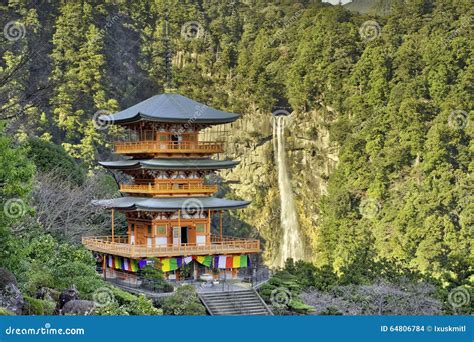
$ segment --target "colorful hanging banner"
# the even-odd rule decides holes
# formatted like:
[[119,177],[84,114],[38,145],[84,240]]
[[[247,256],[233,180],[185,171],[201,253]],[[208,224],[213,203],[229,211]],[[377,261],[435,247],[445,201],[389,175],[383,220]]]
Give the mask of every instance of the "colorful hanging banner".
[[197,261],[197,262],[205,266],[210,267],[212,263],[212,256],[197,256],[192,258]]
[[229,256],[221,255],[219,256],[215,256],[214,259],[214,268],[224,269],[227,268],[240,268],[249,267],[250,265],[250,258],[246,255],[237,255]]
[[118,256],[114,256],[108,255],[107,258],[107,266],[110,268],[127,271],[133,272],[137,272],[139,268],[138,261],[133,259],[126,258]]
[[159,259],[161,266],[162,271],[165,272],[173,271],[180,268],[184,265],[189,263],[193,260],[192,257],[178,257],[174,258],[167,258]]

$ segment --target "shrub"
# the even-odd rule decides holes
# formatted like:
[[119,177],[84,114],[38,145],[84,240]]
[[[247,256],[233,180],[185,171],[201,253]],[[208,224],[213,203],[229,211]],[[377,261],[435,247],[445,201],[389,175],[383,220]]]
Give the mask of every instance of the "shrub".
[[166,315],[188,315],[192,316],[197,315],[206,315],[206,310],[200,301],[196,293],[195,288],[191,285],[185,285],[177,288],[176,293],[164,299],[162,304],[163,314]]
[[69,179],[78,185],[82,184],[85,179],[85,172],[72,157],[69,156],[62,146],[58,145],[36,138],[32,138],[28,142],[29,149],[28,153],[28,157],[32,159],[37,167],[38,170],[42,172],[49,172],[55,170],[62,178]]
[[145,295],[141,295],[137,297],[127,305],[123,308],[131,315],[162,315],[163,311],[154,307],[151,301],[144,296]]
[[118,303],[112,303],[112,304],[104,306],[96,307],[93,312],[94,315],[101,316],[128,316],[129,314],[125,308],[121,306],[118,305]]
[[0,308],[0,316],[15,316],[15,313],[5,308],[1,307]]
[[54,302],[45,300],[37,299],[32,297],[26,296],[24,296],[25,304],[24,311],[30,315],[53,315],[56,305]]

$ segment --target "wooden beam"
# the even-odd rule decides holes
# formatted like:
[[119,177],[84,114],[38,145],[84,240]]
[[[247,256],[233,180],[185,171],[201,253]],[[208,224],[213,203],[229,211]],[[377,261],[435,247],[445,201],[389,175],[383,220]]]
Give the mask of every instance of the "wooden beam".
[[220,236],[221,242],[222,244],[223,234],[223,217],[222,217],[223,212],[224,211],[220,210]]
[[114,216],[115,209],[112,208],[111,217],[111,227],[112,233],[111,231],[112,237],[112,242],[115,242],[114,225],[114,218],[115,214]]
[[106,279],[106,254],[102,254],[103,260],[103,265],[102,263],[103,271],[103,277],[105,281]]
[[208,209],[208,222],[207,229],[206,240],[206,244],[210,244],[211,243],[210,238],[210,231],[211,213],[210,209]]

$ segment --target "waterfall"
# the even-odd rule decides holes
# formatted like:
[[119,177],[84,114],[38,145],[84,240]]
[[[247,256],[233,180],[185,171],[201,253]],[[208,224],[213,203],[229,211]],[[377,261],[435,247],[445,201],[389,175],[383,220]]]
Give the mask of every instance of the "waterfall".
[[285,121],[288,117],[284,115],[273,116],[273,134],[274,150],[277,162],[278,170],[278,182],[281,206],[280,217],[281,227],[283,234],[280,244],[280,250],[274,262],[275,266],[284,266],[286,259],[291,258],[295,260],[303,259],[304,255],[303,243],[300,234],[297,216],[289,175],[287,167],[284,132]]

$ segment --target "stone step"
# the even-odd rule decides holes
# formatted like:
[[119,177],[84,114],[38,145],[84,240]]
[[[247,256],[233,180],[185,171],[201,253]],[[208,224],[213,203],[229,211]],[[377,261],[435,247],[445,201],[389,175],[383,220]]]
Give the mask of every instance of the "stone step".
[[210,315],[272,315],[272,313],[255,290],[249,290],[206,293],[199,293],[200,298]]

